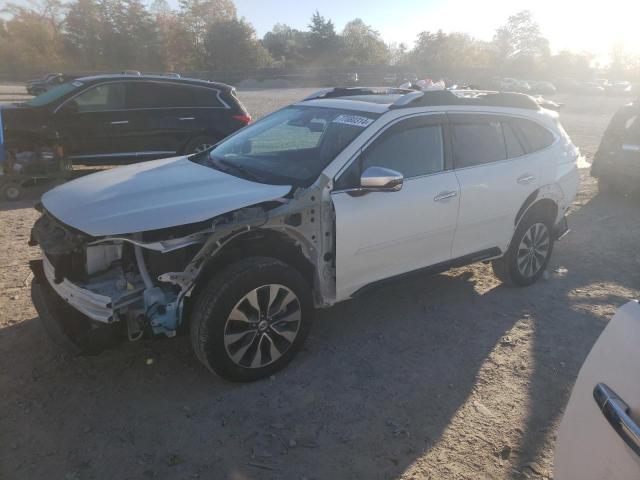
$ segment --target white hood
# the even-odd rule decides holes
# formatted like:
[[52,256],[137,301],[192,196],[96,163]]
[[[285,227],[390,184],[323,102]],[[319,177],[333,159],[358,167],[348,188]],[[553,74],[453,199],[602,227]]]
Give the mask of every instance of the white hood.
[[206,220],[215,216],[254,204],[279,198],[290,192],[292,186],[270,185],[248,181],[192,162],[185,157],[179,157],[146,162],[112,169],[86,176],[62,185],[46,193],[42,198],[43,206],[57,219],[70,226],[93,236],[101,236],[132,233],[183,225]]

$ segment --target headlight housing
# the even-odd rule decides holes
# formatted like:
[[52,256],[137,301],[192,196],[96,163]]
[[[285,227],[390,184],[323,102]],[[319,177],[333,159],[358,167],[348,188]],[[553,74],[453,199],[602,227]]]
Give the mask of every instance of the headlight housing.
[[86,247],[86,273],[90,275],[107,270],[111,266],[113,262],[120,260],[122,258],[123,246],[122,242],[94,245]]

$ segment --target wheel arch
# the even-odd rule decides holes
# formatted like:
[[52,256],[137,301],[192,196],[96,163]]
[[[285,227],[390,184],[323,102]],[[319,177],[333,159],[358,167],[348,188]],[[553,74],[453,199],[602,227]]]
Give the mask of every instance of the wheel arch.
[[231,240],[220,252],[210,257],[199,275],[191,296],[193,299],[197,298],[200,289],[207,283],[207,279],[239,260],[251,256],[275,258],[285,263],[298,271],[308,283],[312,291],[316,282],[315,268],[310,259],[306,256],[301,243],[288,234],[273,229],[263,228],[248,231]]
[[552,223],[555,224],[560,210],[559,204],[563,196],[562,192],[558,185],[547,185],[536,190],[527,198],[520,208],[514,220],[514,230],[516,229],[524,217],[534,211],[548,215]]
[[195,132],[185,141],[183,143],[180,147],[179,152],[184,155],[189,153],[187,150],[190,144],[194,141],[199,138],[205,137],[209,137],[217,141],[224,139],[226,135],[219,131],[209,130],[201,130],[196,132]]

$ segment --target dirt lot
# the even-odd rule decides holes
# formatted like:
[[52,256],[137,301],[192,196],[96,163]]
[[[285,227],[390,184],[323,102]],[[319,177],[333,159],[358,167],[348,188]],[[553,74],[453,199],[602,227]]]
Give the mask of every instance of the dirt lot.
[[[551,478],[555,432],[580,365],[615,309],[640,292],[640,211],[638,198],[598,195],[594,183],[584,171],[582,188],[569,217],[573,232],[556,246],[546,280],[526,289],[505,288],[492,276],[490,267],[482,264],[400,283],[318,313],[309,342],[294,363],[272,379],[247,385],[228,384],[212,376],[194,359],[188,338],[134,343],[96,357],[73,359],[61,353],[48,339],[30,302],[27,261],[39,253],[27,245],[30,228],[37,214],[31,207],[37,195],[17,204],[0,204],[0,445],[0,479],[336,479],[341,478],[462,479]],[[567,98],[562,122],[583,152],[592,157],[610,116],[624,99]],[[306,89],[241,93],[241,97],[256,118],[307,94]]]

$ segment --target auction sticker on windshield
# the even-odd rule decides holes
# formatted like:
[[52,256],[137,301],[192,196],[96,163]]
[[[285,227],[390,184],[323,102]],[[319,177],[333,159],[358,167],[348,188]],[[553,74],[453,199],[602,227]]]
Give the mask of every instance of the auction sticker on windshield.
[[364,128],[370,125],[374,120],[369,118],[360,116],[354,115],[341,114],[334,119],[332,123],[337,123],[360,127]]

